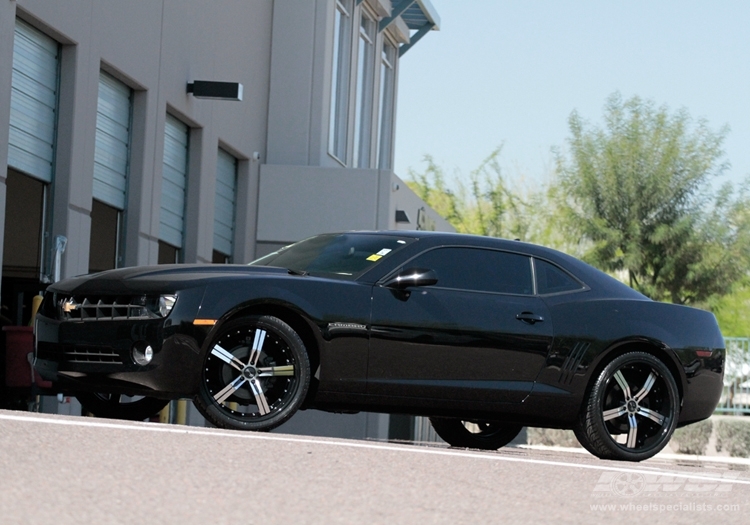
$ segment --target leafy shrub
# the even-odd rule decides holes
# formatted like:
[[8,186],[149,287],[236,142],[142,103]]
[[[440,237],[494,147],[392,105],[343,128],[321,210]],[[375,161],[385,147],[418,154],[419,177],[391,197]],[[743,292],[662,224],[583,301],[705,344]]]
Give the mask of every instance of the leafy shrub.
[[564,447],[581,447],[572,430],[536,428],[529,427],[527,430],[527,440],[528,444],[533,445],[557,446]]
[[685,454],[704,455],[713,429],[713,425],[712,420],[708,419],[677,429],[674,433],[671,439],[671,443],[677,446],[677,452]]
[[716,447],[717,451],[725,450],[733,457],[750,457],[750,420],[735,418],[730,419],[721,419],[717,421],[716,440]]

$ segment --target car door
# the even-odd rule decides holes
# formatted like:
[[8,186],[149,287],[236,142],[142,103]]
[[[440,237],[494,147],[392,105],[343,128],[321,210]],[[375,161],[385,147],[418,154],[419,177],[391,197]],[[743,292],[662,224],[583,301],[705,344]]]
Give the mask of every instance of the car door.
[[543,301],[535,295],[531,259],[526,255],[475,247],[437,247],[419,255],[404,265],[401,270],[416,268],[433,271],[438,282],[427,286],[412,286],[401,289],[385,286],[388,276],[373,288],[367,393],[377,395],[417,397],[465,401],[520,402],[530,391],[547,354],[552,338],[552,322],[549,311]]

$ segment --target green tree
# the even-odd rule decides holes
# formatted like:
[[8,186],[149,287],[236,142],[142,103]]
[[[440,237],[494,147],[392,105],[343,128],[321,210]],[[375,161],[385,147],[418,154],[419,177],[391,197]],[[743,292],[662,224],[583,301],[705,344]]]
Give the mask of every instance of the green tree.
[[750,337],[750,279],[744,278],[729,295],[718,297],[714,297],[709,303],[710,310],[715,314],[720,328],[724,336],[733,337]]
[[750,223],[748,215],[749,200],[744,187],[736,194],[728,184],[717,191],[712,190],[712,180],[727,169],[721,144],[728,130],[712,131],[703,119],[694,123],[685,110],[673,112],[636,97],[623,101],[618,93],[606,100],[603,128],[589,125],[574,111],[569,120],[571,136],[567,155],[557,150],[557,166],[561,198],[557,201],[567,219],[568,231],[587,247],[584,259],[599,268],[625,277],[630,285],[653,299],[683,304],[704,304],[711,297],[725,295],[746,273],[750,256]]
[[410,169],[407,183],[417,195],[455,227],[458,232],[539,242],[538,237],[550,233],[544,220],[546,210],[552,209],[545,205],[545,192],[511,188],[505,179],[500,163],[501,147],[497,147],[471,172],[466,181],[459,174],[448,181],[444,169],[435,162],[432,156],[425,155],[426,168],[422,171]]

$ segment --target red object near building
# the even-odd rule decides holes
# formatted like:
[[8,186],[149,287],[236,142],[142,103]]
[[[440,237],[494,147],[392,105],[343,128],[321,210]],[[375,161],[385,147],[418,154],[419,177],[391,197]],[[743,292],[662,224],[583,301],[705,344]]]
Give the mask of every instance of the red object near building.
[[38,387],[48,388],[52,386],[51,382],[42,379],[37,372],[33,371],[30,356],[33,357],[34,345],[33,327],[19,326],[6,326],[2,328],[6,335],[6,386],[10,388],[30,388],[34,381]]

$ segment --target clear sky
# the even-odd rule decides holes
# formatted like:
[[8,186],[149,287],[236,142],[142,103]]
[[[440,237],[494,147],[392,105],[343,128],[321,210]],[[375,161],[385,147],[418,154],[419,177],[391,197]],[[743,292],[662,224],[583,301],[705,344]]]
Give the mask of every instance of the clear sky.
[[396,174],[405,179],[409,168],[422,169],[424,154],[431,154],[448,171],[467,175],[498,145],[504,144],[501,163],[508,177],[543,181],[552,169],[551,146],[564,146],[569,134],[567,120],[574,108],[589,122],[600,124],[606,97],[618,90],[625,99],[637,95],[674,110],[685,108],[694,119],[705,118],[714,131],[727,124],[731,129],[725,141],[726,159],[732,164],[725,179],[736,183],[750,175],[750,0],[431,0],[441,18],[440,30],[427,35],[401,58],[395,160]]

